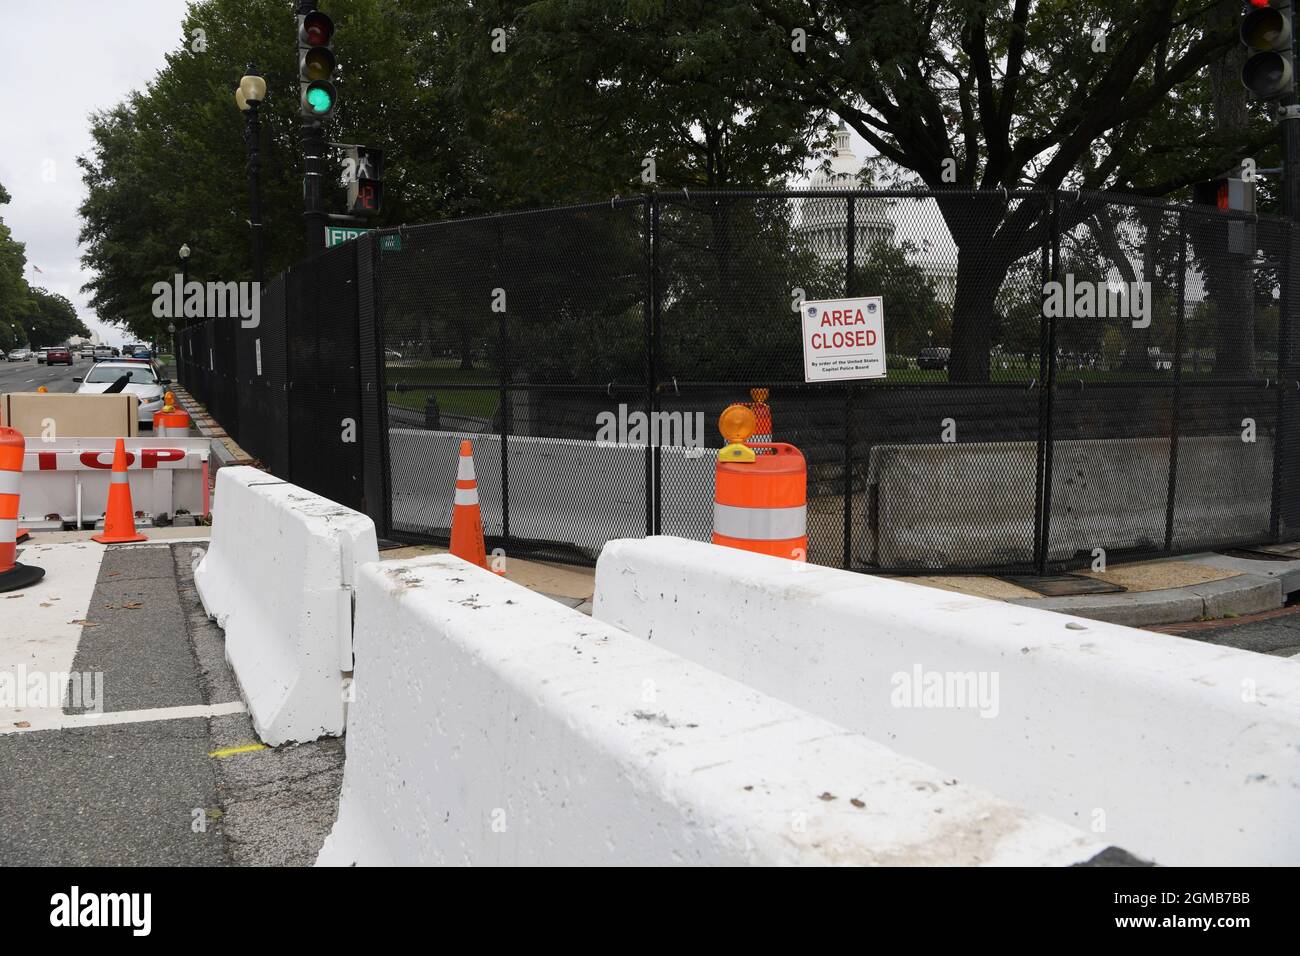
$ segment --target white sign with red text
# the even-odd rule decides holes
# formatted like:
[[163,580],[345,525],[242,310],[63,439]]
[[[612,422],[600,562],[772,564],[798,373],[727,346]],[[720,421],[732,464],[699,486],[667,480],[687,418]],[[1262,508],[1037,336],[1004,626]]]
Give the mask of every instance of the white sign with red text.
[[883,298],[874,296],[848,299],[805,301],[801,308],[805,382],[880,378],[885,377],[887,372],[884,338]]

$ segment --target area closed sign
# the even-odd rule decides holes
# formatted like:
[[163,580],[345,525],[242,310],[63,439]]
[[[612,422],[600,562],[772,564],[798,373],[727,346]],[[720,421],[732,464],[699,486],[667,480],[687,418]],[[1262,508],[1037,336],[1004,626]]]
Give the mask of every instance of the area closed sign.
[[884,334],[883,300],[880,296],[848,299],[805,301],[801,308],[805,382],[882,378],[887,374]]

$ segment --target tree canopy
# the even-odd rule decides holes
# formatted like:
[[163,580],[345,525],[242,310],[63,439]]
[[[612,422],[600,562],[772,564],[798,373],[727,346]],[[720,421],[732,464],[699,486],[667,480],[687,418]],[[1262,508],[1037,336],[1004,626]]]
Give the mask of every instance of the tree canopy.
[[[1110,0],[682,0],[480,0],[330,0],[340,64],[340,107],[329,138],[384,148],[387,162],[384,226],[631,194],[653,187],[666,190],[784,185],[820,156],[837,116],[873,147],[876,182],[933,189],[958,255],[950,327],[953,379],[984,380],[999,330],[998,300],[1007,277],[1041,240],[1047,209],[1042,202],[1003,200],[1004,190],[1078,188],[1167,197],[1254,156],[1262,167],[1274,161],[1276,130],[1262,107],[1249,107],[1238,82],[1237,0],[1159,0],[1138,6]],[[249,275],[243,123],[232,92],[248,63],[268,76],[261,148],[268,276],[303,257],[293,10],[282,0],[203,0],[191,4],[176,49],[148,86],[91,121],[95,148],[81,160],[89,193],[82,209],[85,264],[97,273],[87,288],[100,315],[146,337],[157,332],[148,289],[177,269],[176,248],[191,245],[190,276],[228,280]],[[707,250],[716,258],[726,252],[716,217]],[[883,257],[875,268],[911,269],[908,256]],[[1260,194],[1264,210],[1276,197],[1267,184]]]

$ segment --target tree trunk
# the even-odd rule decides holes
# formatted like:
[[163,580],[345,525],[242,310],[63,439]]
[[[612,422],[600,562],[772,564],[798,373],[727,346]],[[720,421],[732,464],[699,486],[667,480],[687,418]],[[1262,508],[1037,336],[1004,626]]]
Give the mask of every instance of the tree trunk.
[[999,273],[988,255],[988,249],[969,246],[959,247],[959,258],[953,311],[952,348],[948,373],[950,381],[981,383],[989,381],[989,354],[992,343],[991,332],[994,320],[996,298],[1006,274],[1006,266]]
[[953,382],[983,383],[989,381],[989,356],[996,317],[996,299],[1010,267],[1022,250],[1036,246],[1035,225],[1040,219],[1038,206],[1023,202],[1011,213],[1001,192],[956,193],[936,198],[959,253],[953,316],[949,380]]

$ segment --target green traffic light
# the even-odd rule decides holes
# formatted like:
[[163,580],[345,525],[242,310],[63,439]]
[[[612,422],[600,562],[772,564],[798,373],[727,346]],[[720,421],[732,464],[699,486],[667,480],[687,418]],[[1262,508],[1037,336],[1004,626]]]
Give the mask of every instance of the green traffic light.
[[318,86],[309,89],[306,94],[306,98],[309,105],[314,112],[320,114],[327,113],[332,106],[333,98],[329,90],[322,87]]

